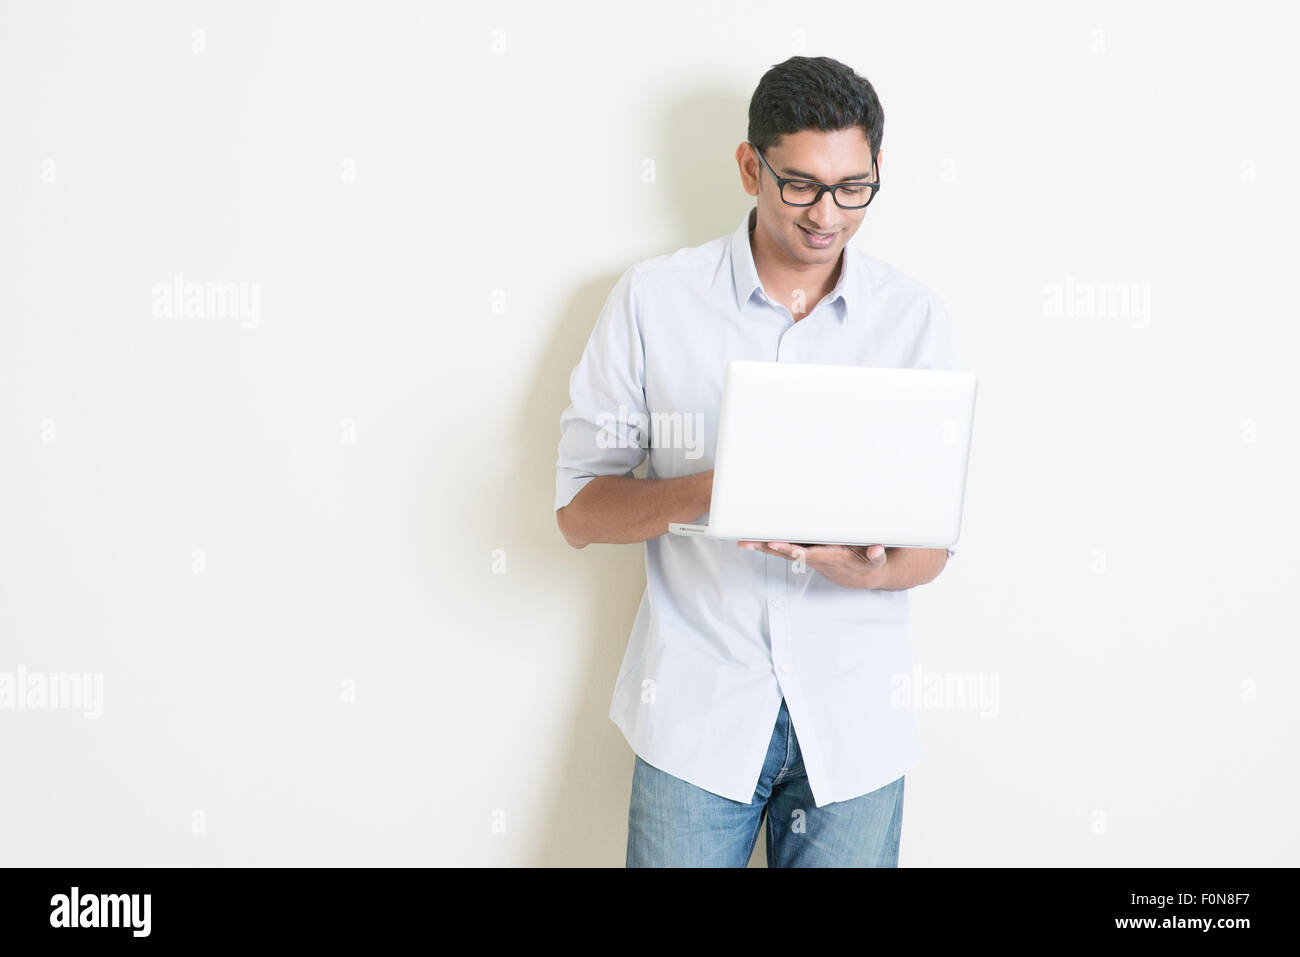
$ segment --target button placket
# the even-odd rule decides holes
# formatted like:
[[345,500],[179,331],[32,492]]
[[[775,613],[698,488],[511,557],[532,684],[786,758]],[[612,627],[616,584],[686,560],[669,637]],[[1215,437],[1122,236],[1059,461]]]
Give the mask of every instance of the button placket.
[[[769,562],[766,575],[768,616],[773,663],[778,674],[789,674],[790,670],[789,649],[788,594],[786,579],[786,559],[775,556],[767,556]],[[779,568],[771,563],[780,562]]]

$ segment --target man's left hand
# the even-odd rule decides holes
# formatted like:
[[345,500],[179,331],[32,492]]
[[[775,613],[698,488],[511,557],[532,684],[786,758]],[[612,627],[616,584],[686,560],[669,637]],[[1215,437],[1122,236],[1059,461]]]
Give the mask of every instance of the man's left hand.
[[739,547],[775,555],[794,561],[802,557],[805,565],[836,584],[851,588],[875,588],[883,581],[887,556],[885,547],[880,545],[845,546],[820,544],[807,546],[785,542],[739,541]]

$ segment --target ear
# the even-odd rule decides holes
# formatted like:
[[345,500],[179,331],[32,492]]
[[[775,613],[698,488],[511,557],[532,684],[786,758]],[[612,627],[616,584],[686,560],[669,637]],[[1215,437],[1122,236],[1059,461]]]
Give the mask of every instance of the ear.
[[742,180],[742,185],[748,195],[757,196],[758,192],[758,181],[762,172],[761,168],[752,173],[746,167],[747,160],[751,165],[757,166],[759,162],[746,141],[742,141],[738,146],[735,154]]

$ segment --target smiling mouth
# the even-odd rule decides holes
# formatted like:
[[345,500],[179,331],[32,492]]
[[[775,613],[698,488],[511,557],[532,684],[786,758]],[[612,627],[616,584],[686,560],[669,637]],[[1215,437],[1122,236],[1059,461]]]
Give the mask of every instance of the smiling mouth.
[[799,227],[814,238],[817,239],[828,239],[834,236],[835,232],[827,233],[819,233],[809,229],[800,225]]

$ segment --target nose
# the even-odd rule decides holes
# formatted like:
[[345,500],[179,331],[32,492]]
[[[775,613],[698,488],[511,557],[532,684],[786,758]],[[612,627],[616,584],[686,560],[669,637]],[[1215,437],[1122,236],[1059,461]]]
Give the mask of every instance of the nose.
[[837,207],[830,191],[826,190],[814,205],[808,208],[809,222],[813,229],[823,232],[828,232],[827,226],[837,217]]

